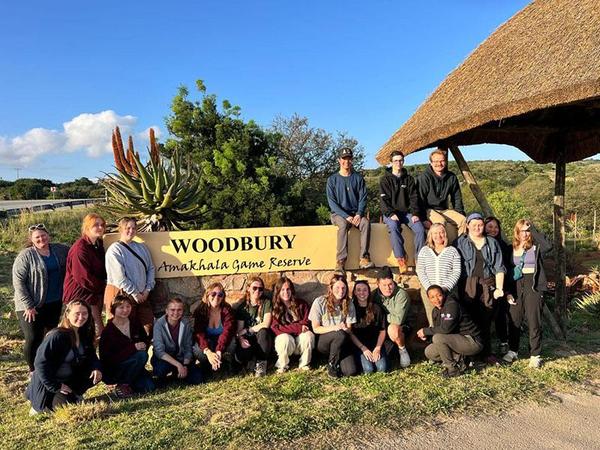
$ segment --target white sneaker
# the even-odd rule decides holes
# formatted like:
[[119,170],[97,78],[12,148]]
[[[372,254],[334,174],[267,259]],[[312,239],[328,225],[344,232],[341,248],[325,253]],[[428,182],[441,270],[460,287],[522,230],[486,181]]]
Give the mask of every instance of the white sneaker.
[[529,366],[531,368],[540,368],[542,364],[542,360],[540,356],[538,355],[536,356],[532,356],[530,357]]
[[511,363],[517,360],[518,358],[518,354],[515,352],[511,350],[510,350],[503,356],[502,360],[508,363]]
[[404,349],[399,349],[400,361],[400,365],[403,369],[409,366],[411,362],[409,354],[405,347]]
[[34,416],[40,414],[38,411],[36,411],[32,406],[29,411],[29,416]]
[[278,374],[282,374],[286,372],[287,372],[288,368],[286,367],[279,367],[278,369],[277,367],[276,373]]

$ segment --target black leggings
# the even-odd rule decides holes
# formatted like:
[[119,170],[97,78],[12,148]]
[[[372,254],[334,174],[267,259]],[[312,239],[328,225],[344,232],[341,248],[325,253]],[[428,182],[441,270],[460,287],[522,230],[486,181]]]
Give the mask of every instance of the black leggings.
[[240,362],[248,362],[254,357],[258,360],[267,360],[270,353],[271,353],[273,346],[273,339],[270,329],[264,328],[251,335],[245,335],[251,346],[248,348],[243,348],[239,343],[236,347],[236,354]]
[[43,305],[36,309],[37,313],[33,322],[27,322],[24,317],[24,311],[18,311],[17,314],[19,321],[20,327],[24,335],[25,341],[23,349],[25,358],[30,371],[34,371],[34,362],[37,350],[41,343],[46,332],[56,327],[58,324],[62,308],[62,303],[58,301]]
[[354,357],[352,349],[352,342],[347,332],[339,330],[318,335],[317,348],[318,351],[328,356],[328,362],[335,366],[339,365],[341,371],[344,376],[350,376],[355,375],[357,371]]
[[543,302],[541,293],[534,290],[534,274],[525,274],[521,279],[516,282],[517,288],[517,294],[516,305],[510,305],[509,338],[509,346],[511,351],[518,352],[520,339],[521,327],[523,320],[527,320],[529,333],[529,344],[531,356],[539,356],[541,352],[542,330],[542,318]]

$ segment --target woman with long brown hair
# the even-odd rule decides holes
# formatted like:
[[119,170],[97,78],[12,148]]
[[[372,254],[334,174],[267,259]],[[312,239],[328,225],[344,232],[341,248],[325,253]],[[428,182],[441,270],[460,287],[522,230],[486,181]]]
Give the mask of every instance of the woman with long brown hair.
[[105,256],[102,237],[105,231],[105,220],[97,214],[91,213],[85,216],[83,220],[81,238],[74,243],[68,253],[64,285],[63,304],[76,300],[82,300],[90,305],[97,336],[99,336],[104,328],[101,315],[103,302],[103,298],[106,285]]
[[518,352],[522,320],[527,319],[529,333],[530,360],[528,366],[538,369],[541,365],[542,312],[543,304],[542,293],[547,290],[547,282],[543,264],[543,254],[551,250],[552,246],[545,236],[536,230],[530,220],[520,219],[515,225],[513,235],[513,271],[512,276],[514,283],[513,292],[508,296],[509,308],[509,350],[502,360],[513,363],[518,357]]
[[305,301],[296,297],[294,283],[288,278],[283,276],[277,280],[273,290],[273,308],[271,329],[275,335],[275,348],[278,358],[276,363],[277,373],[283,373],[289,369],[289,357],[294,354],[300,354],[299,370],[309,370],[316,336],[309,329],[309,306]]
[[270,327],[272,319],[272,301],[264,295],[265,290],[263,280],[257,276],[247,279],[247,287],[242,304],[236,311],[237,327],[237,338],[236,357],[240,363],[245,364],[254,362],[253,367],[256,377],[267,375],[267,359],[273,347],[273,341]]
[[354,306],[349,296],[348,285],[345,276],[335,274],[330,280],[327,294],[315,299],[310,310],[309,317],[314,333],[318,335],[317,350],[328,356],[328,373],[331,377],[350,376],[356,374],[356,369],[350,336],[352,324],[356,323],[356,314]]
[[84,301],[76,300],[67,305],[63,314],[62,319],[58,327],[47,334],[39,348],[34,363],[35,370],[26,391],[26,397],[31,403],[30,415],[50,410],[54,410],[63,404],[80,402],[85,391],[93,385],[98,383],[102,378],[94,345],[95,341],[94,325],[91,319],[91,307]]
[[352,327],[351,334],[351,338],[356,348],[355,353],[356,358],[362,367],[363,373],[367,374],[375,371],[382,372],[387,372],[387,356],[385,350],[384,343],[386,336],[385,314],[379,305],[373,302],[370,286],[366,280],[359,280],[355,282],[352,295],[352,301],[356,310],[356,317],[357,321]]
[[44,337],[45,333],[56,327],[59,321],[62,307],[63,285],[65,275],[66,261],[69,247],[62,244],[50,243],[50,235],[44,224],[40,223],[29,227],[26,247],[16,256],[12,269],[12,276],[14,292],[15,311],[19,320],[19,324],[25,339],[23,351],[31,373],[34,369],[34,360],[36,352]]
[[224,353],[233,354],[235,347],[235,323],[234,314],[231,307],[225,300],[225,291],[221,283],[212,283],[207,288],[199,305],[194,312],[194,333],[196,340],[194,347],[194,354],[199,361],[204,364],[208,363],[213,371],[218,371],[222,366]]

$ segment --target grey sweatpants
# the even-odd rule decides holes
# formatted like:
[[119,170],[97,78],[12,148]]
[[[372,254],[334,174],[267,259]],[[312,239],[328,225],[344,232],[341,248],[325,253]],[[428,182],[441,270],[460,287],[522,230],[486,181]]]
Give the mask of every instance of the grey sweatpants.
[[470,336],[465,336],[458,334],[444,334],[438,333],[433,336],[431,344],[425,348],[425,356],[430,360],[436,362],[441,362],[445,367],[450,369],[455,367],[460,356],[471,356],[480,352],[483,348],[482,344],[477,341]]
[[[348,233],[353,225],[341,216],[333,213],[331,215],[331,222],[338,227],[337,240],[337,248],[336,261],[345,261],[348,254]],[[362,217],[359,225],[360,237],[360,257],[363,257],[364,255],[369,253],[370,239],[370,225],[369,221],[366,217]]]

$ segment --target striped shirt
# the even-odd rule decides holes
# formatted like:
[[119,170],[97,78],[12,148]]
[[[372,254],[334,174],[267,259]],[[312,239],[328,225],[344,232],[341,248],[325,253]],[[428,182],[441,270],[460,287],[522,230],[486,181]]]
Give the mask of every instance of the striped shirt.
[[449,291],[452,290],[457,283],[461,273],[461,260],[460,255],[457,249],[453,247],[446,247],[438,256],[429,246],[424,246],[419,253],[417,261],[416,270],[420,283],[424,289],[428,289],[431,285],[436,284]]

